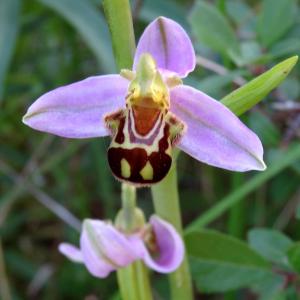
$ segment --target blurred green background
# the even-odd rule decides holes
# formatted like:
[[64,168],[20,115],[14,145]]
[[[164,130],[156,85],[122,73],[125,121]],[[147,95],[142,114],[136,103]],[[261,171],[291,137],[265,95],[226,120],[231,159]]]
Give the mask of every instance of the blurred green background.
[[[106,159],[106,150],[110,139],[70,140],[56,137],[34,131],[22,124],[21,119],[29,105],[42,94],[56,87],[97,74],[113,73],[116,69],[113,58],[110,39],[100,0],[0,0],[0,286],[3,298],[8,285],[13,299],[118,299],[115,274],[104,280],[98,280],[91,277],[84,267],[71,263],[58,253],[57,246],[62,240],[78,244],[80,220],[89,217],[104,219],[113,218],[120,207],[120,185],[110,173]],[[268,245],[275,251],[281,251],[280,238],[292,242],[300,239],[300,160],[294,159],[284,165],[280,164],[289,154],[292,149],[299,149],[300,125],[300,63],[280,86],[261,103],[241,118],[259,135],[265,148],[265,159],[272,172],[262,174],[255,172],[240,174],[210,167],[194,160],[183,153],[179,157],[178,167],[181,202],[184,225],[188,224],[228,196],[238,202],[210,224],[209,227],[247,241],[249,230],[259,226],[283,232],[290,238],[281,236]],[[132,0],[135,32],[137,40],[146,25],[156,17],[161,15],[169,17],[180,23],[191,35],[198,57],[198,66],[186,82],[219,99],[287,57],[300,53],[300,18],[299,1],[293,0],[244,0],[211,1],[167,0]],[[298,277],[288,269],[282,275],[275,294],[268,298],[262,293],[256,294],[250,284],[229,293],[230,289],[218,290],[218,285],[224,278],[216,278],[217,284],[206,287],[203,278],[203,287],[196,291],[200,299],[297,299]],[[165,276],[153,274],[156,299],[168,299],[167,282]],[[140,189],[138,193],[138,203],[149,216],[153,211],[149,189]],[[255,248],[255,243],[250,239],[250,245]]]

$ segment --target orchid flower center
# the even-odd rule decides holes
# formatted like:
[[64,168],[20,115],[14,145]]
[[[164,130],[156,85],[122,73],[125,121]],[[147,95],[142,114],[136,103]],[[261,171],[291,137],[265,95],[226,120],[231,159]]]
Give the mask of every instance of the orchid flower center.
[[108,127],[111,131],[112,141],[108,151],[108,161],[114,175],[120,180],[141,186],[149,185],[160,181],[167,175],[172,163],[172,149],[182,134],[184,129],[184,124],[180,121],[169,111],[170,105],[170,99],[169,88],[182,82],[175,76],[163,76],[156,66],[155,59],[149,54],[146,53],[141,55],[135,72],[128,70],[122,70],[121,75],[131,81],[128,88],[128,92],[125,100],[126,108],[107,116],[105,120]]
[[128,105],[134,105],[142,107],[162,109],[169,109],[170,103],[169,93],[167,85],[164,82],[162,76],[156,67],[156,63],[150,54],[143,54],[140,59],[139,63],[137,67],[136,76],[129,85],[128,94],[126,101]]

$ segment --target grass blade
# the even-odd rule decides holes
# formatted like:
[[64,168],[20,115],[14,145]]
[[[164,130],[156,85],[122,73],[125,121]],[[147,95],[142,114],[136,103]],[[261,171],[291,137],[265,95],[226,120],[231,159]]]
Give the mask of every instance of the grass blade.
[[103,16],[94,4],[90,1],[78,0],[40,0],[40,2],[50,7],[60,14],[70,23],[75,27],[95,55],[103,71],[107,73],[112,73],[114,64],[114,60],[112,54],[112,50],[110,44],[109,32]]
[[1,56],[0,65],[0,103],[2,98],[4,89],[3,86],[4,79],[10,63],[13,53],[19,28],[19,18],[21,7],[20,0],[1,0],[0,3],[0,58]]
[[255,176],[233,192],[224,198],[201,216],[195,220],[187,227],[186,231],[190,231],[199,228],[204,227],[214,220],[220,216],[235,204],[244,199],[250,193],[254,191],[263,184],[270,179],[275,176],[287,167],[293,164],[298,160],[300,160],[300,145],[299,143],[293,147],[289,148],[283,156],[274,163],[265,171],[256,175]]

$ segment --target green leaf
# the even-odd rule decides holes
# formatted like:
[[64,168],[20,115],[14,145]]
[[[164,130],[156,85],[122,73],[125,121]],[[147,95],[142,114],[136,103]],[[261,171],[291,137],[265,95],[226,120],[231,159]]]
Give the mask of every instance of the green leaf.
[[273,273],[272,276],[266,276],[262,281],[258,282],[251,286],[251,290],[252,290],[259,295],[259,300],[278,300],[283,298],[278,298],[278,296],[282,294],[284,292],[283,290],[285,281],[285,277],[278,275],[280,274]]
[[293,243],[293,241],[282,233],[272,229],[258,228],[256,229],[252,229],[248,234],[248,239],[251,246],[254,249],[269,261],[281,264],[288,264],[286,253],[289,248]]
[[109,73],[113,72],[115,69],[115,65],[113,57],[109,33],[106,23],[102,15],[98,10],[96,5],[89,1],[79,0],[40,0],[40,2],[48,6],[56,11],[64,17],[71,25],[75,27],[80,34],[87,45],[95,55],[100,66],[104,72]]
[[220,52],[229,56],[233,59],[239,55],[240,50],[238,41],[233,30],[230,25],[228,21],[224,16],[218,9],[211,5],[202,1],[198,1],[195,5],[190,16],[189,20],[194,34],[197,39],[204,44],[208,46],[214,50]]
[[240,2],[235,0],[226,0],[226,2],[227,12],[230,17],[236,24],[240,26],[244,25],[244,23],[255,18],[254,14],[252,10],[248,4],[244,2]]
[[221,102],[230,109],[237,115],[240,115],[248,110],[262,100],[275,88],[283,81],[295,65],[298,59],[298,56],[294,56],[276,65],[271,69],[262,74],[243,86],[236,90],[231,93],[222,99]]
[[2,98],[3,90],[3,82],[11,60],[16,42],[17,35],[19,28],[19,17],[21,8],[21,4],[20,0],[2,0],[0,3],[0,64],[0,103]]
[[266,260],[253,250],[245,243],[233,237],[210,230],[202,230],[200,231],[194,231],[189,233],[185,236],[185,240],[188,254],[191,260],[191,268],[192,274],[197,286],[201,291],[210,292],[221,292],[244,287],[259,281],[266,276],[271,276],[270,267]]
[[136,47],[135,44],[135,39],[130,5],[127,0],[109,0],[107,1],[103,1],[103,5],[106,18],[108,24],[110,29],[111,38],[113,47],[115,60],[119,71],[124,68],[128,69],[132,69],[133,59]]
[[291,265],[294,269],[296,271],[300,274],[300,242],[297,242],[289,248],[287,252],[288,258],[288,260]]
[[259,44],[255,41],[248,40],[250,41],[241,42],[241,55],[240,60],[242,61],[238,64],[241,65],[243,65],[250,64],[255,62],[260,58],[262,54],[262,50]]
[[297,14],[297,6],[295,0],[264,0],[262,4],[262,8],[259,15],[257,29],[258,36],[263,44],[263,45],[268,47],[281,38],[292,26],[295,22]]

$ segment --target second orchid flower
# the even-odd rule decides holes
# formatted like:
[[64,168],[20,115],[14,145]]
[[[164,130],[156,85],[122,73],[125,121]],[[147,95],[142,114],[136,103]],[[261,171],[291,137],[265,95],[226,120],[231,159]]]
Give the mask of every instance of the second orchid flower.
[[163,220],[157,216],[153,215],[150,219],[149,224],[143,226],[133,233],[127,234],[123,232],[108,222],[97,220],[86,219],[83,224],[80,240],[80,248],[67,243],[63,243],[59,245],[59,251],[74,262],[83,263],[92,275],[102,278],[107,277],[111,272],[123,267],[125,267],[137,260],[143,260],[148,267],[160,273],[167,273],[175,271],[182,261],[184,256],[184,247],[181,238],[172,225]]

